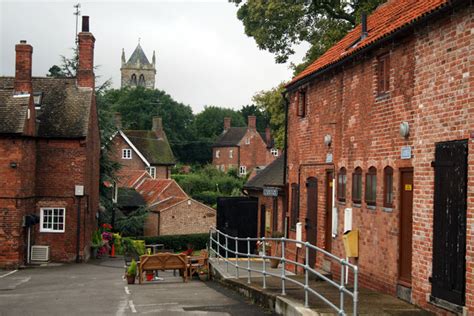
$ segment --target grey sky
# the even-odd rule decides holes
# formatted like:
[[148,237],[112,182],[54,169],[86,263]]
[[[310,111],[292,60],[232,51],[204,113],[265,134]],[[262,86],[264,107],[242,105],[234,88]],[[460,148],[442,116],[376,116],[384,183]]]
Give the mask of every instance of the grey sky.
[[[236,7],[225,0],[217,1],[151,1],[141,2],[93,1],[81,1],[81,14],[90,16],[90,28],[96,38],[95,63],[101,67],[96,72],[103,80],[111,77],[115,88],[120,86],[120,57],[123,46],[128,59],[141,37],[141,45],[150,60],[154,49],[157,57],[156,87],[169,93],[175,100],[191,105],[195,113],[200,112],[205,104],[236,108],[251,103],[251,98],[255,92],[268,89],[291,77],[292,73],[287,64],[275,64],[272,54],[258,49],[254,40],[245,35],[243,25],[236,17]],[[59,55],[70,56],[74,45],[75,19],[73,12],[74,1],[12,1],[0,0],[0,75],[14,75],[14,45],[24,38],[33,45],[33,75],[42,76],[46,74],[50,66],[60,62]],[[299,63],[307,47],[300,47],[291,61]]]

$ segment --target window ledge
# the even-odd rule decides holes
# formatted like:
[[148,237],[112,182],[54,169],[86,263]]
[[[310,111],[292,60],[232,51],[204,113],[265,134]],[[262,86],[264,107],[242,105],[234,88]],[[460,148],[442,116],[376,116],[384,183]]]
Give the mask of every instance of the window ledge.
[[374,205],[367,205],[367,209],[374,210],[376,210],[376,206]]
[[361,204],[359,203],[352,203],[352,207],[359,208],[361,208]]
[[385,92],[383,93],[378,94],[375,96],[375,100],[376,102],[380,101],[383,101],[390,98],[390,92]]
[[391,207],[384,207],[381,209],[385,212],[389,212],[389,213],[393,212],[393,208]]
[[344,201],[338,201],[337,203],[339,204],[337,205],[344,206],[346,205],[346,202]]

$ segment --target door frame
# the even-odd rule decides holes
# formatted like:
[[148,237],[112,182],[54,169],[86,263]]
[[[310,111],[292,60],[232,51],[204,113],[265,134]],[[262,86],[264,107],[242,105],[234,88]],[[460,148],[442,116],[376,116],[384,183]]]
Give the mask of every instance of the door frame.
[[[324,241],[325,239],[325,245],[324,249],[330,253],[332,249],[332,225],[333,209],[334,198],[333,193],[335,182],[334,174],[335,176],[335,170],[331,169],[327,169],[325,173],[325,211],[326,215],[325,230]],[[331,203],[329,203],[328,197],[331,197]],[[332,186],[329,185],[329,181],[332,181]],[[330,178],[331,174],[333,176]]]
[[[405,287],[410,288],[412,287],[412,278],[410,275],[410,282],[400,279],[401,269],[402,261],[401,263],[402,240],[402,201],[403,188],[402,173],[412,173],[412,182],[414,182],[414,167],[405,167],[403,168],[399,168],[399,199],[398,203],[399,207],[399,219],[398,224],[399,232],[398,241],[399,245],[398,254],[398,265],[397,270],[398,274],[397,279],[397,283]],[[411,242],[412,246],[411,253],[411,264],[413,267],[413,206],[413,202],[414,198],[412,193],[412,228]],[[414,184],[412,184],[412,192],[414,191]],[[412,266],[411,268],[410,268],[413,273]]]

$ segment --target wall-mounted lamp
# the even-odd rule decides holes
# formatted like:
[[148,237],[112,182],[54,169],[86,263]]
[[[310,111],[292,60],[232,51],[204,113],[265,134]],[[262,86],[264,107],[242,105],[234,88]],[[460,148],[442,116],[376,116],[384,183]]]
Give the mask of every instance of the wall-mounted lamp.
[[409,123],[405,121],[401,123],[399,129],[400,136],[404,137],[402,138],[407,138],[409,136],[409,132],[410,128],[409,127]]
[[14,169],[18,168],[17,167],[17,162],[12,162],[14,161],[10,162],[10,167]]
[[328,147],[330,146],[332,142],[332,138],[331,135],[328,134],[324,136],[324,144]]

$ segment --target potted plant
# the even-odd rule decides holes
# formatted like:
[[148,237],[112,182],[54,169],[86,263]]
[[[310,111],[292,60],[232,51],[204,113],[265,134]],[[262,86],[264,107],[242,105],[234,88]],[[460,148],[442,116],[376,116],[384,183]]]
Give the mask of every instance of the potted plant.
[[[268,242],[263,243],[265,242],[259,240],[256,244],[259,257],[260,256],[269,255],[271,252],[271,244]],[[264,247],[265,244],[265,253],[263,253]]]
[[98,251],[102,246],[102,240],[101,235],[99,230],[97,230],[93,233],[92,237],[91,254],[92,258],[96,259],[98,255]]
[[[277,240],[276,241],[272,241],[272,242],[274,245],[272,255],[274,257],[281,257],[281,241]],[[271,268],[278,268],[278,266],[281,261],[281,259],[277,258],[271,258],[270,260]],[[284,237],[284,234],[283,233],[278,231],[274,231],[271,237],[274,238],[280,238]]]
[[126,274],[128,284],[134,284],[135,282],[136,277],[137,273],[137,263],[133,258],[127,270],[127,276]]
[[209,271],[207,267],[203,266],[204,267],[200,267],[197,272],[198,272],[199,279],[202,281],[207,281],[209,278]]

